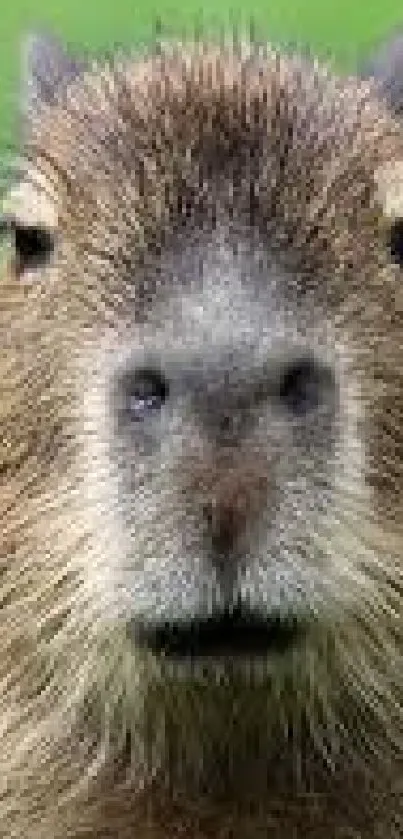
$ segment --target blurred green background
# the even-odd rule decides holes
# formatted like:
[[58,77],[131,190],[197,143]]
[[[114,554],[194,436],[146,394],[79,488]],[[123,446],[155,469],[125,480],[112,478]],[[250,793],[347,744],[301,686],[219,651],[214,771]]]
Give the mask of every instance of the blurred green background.
[[151,37],[157,20],[160,20],[163,34],[180,36],[193,33],[202,27],[213,32],[222,27],[248,27],[252,16],[258,40],[266,38],[284,44],[311,50],[326,58],[331,57],[335,64],[347,68],[353,68],[359,58],[396,27],[403,24],[403,0],[203,0],[176,0],[97,0],[25,0],[0,0],[3,4],[0,27],[1,38],[0,61],[0,159],[16,137],[17,126],[19,79],[19,46],[24,32],[31,29],[44,28],[60,36],[68,43],[95,51],[144,42]]

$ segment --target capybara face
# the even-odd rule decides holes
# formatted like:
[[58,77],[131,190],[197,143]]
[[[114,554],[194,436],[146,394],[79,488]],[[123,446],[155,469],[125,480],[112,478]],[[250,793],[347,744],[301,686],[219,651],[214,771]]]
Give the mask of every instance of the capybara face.
[[[7,782],[3,806],[6,835],[59,836],[149,836],[133,801],[156,781],[180,791],[186,800],[238,801],[246,790],[272,815],[273,789],[281,789],[291,800],[296,788],[342,789],[354,806],[350,776],[378,784],[380,792],[359,801],[370,836],[375,836],[375,802],[393,786],[402,745],[402,619],[403,335],[401,314],[403,185],[403,135],[372,84],[337,78],[315,65],[268,50],[182,46],[89,67],[77,66],[49,44],[48,65],[34,64],[26,122],[21,177],[5,198],[3,224],[10,238],[1,303],[1,445],[3,644],[1,662],[4,714],[0,767]],[[112,829],[107,805],[99,812],[100,788],[120,799]],[[295,836],[321,836],[316,818]],[[277,819],[277,837],[290,836],[293,826]],[[238,835],[261,836],[249,818]],[[341,824],[363,836],[350,813]]]

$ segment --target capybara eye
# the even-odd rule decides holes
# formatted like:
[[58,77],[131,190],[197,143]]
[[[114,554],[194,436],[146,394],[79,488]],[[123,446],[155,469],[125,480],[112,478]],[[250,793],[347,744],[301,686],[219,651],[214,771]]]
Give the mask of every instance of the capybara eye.
[[391,255],[394,262],[403,267],[403,219],[396,219],[391,228],[389,238],[389,246]]
[[131,421],[138,422],[144,421],[149,416],[160,410],[166,401],[168,394],[168,386],[166,381],[162,375],[156,370],[143,370],[136,373],[136,375],[127,382],[127,390],[125,396],[127,413]]
[[44,265],[48,260],[52,254],[54,249],[54,236],[49,230],[42,226],[22,224],[19,220],[12,217],[4,217],[0,219],[0,231],[8,233],[11,239],[15,255],[15,260],[16,272],[20,275],[30,270],[34,270]]
[[313,360],[307,359],[299,359],[290,363],[283,374],[280,386],[279,394],[281,402],[295,415],[301,416],[316,408],[320,404],[322,397],[322,388],[324,381],[324,371]]

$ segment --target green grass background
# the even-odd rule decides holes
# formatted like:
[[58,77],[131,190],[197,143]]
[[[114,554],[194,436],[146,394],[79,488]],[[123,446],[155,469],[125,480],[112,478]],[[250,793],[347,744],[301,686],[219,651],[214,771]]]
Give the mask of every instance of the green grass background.
[[358,57],[370,50],[376,42],[396,27],[403,24],[403,0],[203,0],[176,0],[57,0],[0,0],[2,11],[0,19],[0,158],[4,156],[5,149],[16,140],[18,120],[19,47],[23,33],[30,29],[46,28],[71,44],[95,51],[144,42],[151,37],[156,20],[161,19],[162,31],[176,36],[194,32],[196,26],[214,30],[227,25],[247,26],[252,16],[259,39],[265,38],[310,49],[324,57],[332,56],[336,64],[348,68],[354,67]]

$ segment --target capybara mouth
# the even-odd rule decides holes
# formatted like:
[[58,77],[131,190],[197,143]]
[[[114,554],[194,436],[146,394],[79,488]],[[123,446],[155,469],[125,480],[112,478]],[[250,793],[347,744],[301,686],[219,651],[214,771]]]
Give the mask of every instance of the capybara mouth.
[[268,655],[285,652],[297,642],[303,632],[302,626],[296,620],[277,615],[265,617],[236,608],[215,614],[207,618],[193,620],[183,623],[168,622],[151,626],[144,624],[135,627],[136,640],[140,645],[149,647],[153,652],[171,657],[189,657],[193,658],[210,657],[240,657]]

